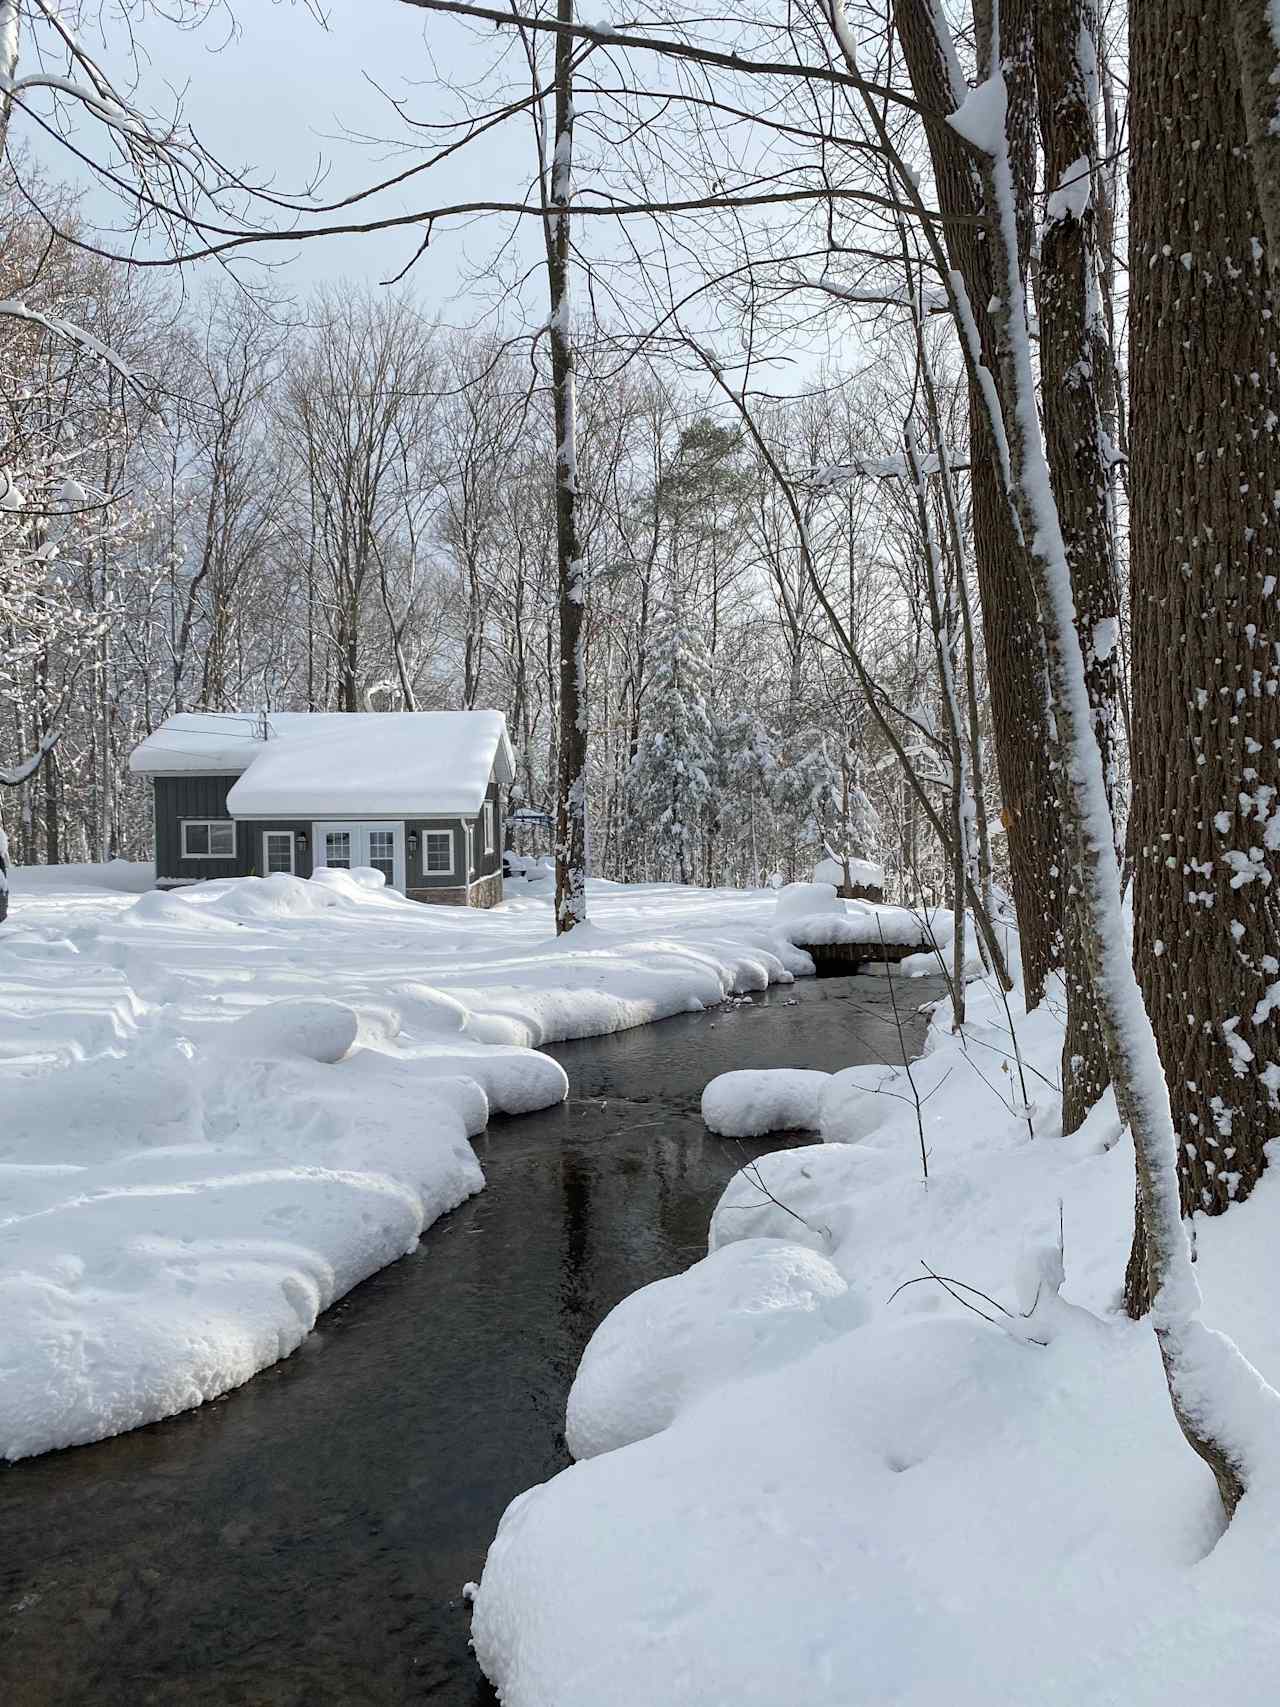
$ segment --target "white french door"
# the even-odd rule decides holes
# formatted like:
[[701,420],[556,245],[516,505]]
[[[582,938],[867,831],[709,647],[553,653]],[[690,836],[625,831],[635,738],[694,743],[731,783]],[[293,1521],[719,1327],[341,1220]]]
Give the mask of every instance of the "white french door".
[[320,821],[313,824],[313,869],[324,867],[347,869],[363,866],[381,870],[388,886],[403,892],[406,885],[404,834],[403,822],[376,822]]

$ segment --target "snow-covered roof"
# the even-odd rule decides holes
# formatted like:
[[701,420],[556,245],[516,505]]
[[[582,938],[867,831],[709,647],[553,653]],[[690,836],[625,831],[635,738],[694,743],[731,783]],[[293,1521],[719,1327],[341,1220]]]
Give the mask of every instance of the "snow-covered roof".
[[514,779],[514,761],[502,713],[492,710],[362,713],[300,712],[268,713],[265,721],[260,713],[181,713],[170,718],[132,752],[129,768],[139,774],[237,774],[227,800],[235,817],[472,815],[480,811],[491,774],[504,784]]

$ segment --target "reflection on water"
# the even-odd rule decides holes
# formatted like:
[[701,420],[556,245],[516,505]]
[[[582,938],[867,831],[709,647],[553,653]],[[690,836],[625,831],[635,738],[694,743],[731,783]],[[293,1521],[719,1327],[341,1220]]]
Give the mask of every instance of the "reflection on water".
[[[732,1066],[843,1066],[854,1060],[898,1059],[899,1043],[882,980],[864,977],[773,991],[751,1004],[553,1049],[571,1075],[571,1101],[559,1109],[494,1125],[477,1143],[489,1189],[431,1230],[415,1254],[370,1279],[329,1312],[301,1351],[215,1404],[115,1440],[0,1469],[0,1701],[7,1707],[355,1707],[416,1702],[472,1707],[495,1700],[470,1658],[461,1585],[479,1575],[496,1522],[512,1496],[564,1466],[563,1403],[584,1344],[601,1316],[628,1292],[702,1256],[709,1213],[723,1184],[742,1160],[774,1145],[729,1145],[705,1133],[696,1109],[705,1079]],[[911,985],[911,1005],[938,994],[934,983]]]

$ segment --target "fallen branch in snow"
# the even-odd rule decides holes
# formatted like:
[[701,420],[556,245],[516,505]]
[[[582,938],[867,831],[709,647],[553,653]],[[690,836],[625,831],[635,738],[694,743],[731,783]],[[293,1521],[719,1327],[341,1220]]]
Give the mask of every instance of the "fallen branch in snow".
[[976,1287],[952,1277],[941,1275],[932,1270],[924,1260],[919,1259],[926,1274],[900,1283],[889,1296],[885,1305],[892,1303],[900,1293],[909,1287],[931,1281],[941,1284],[957,1302],[994,1325],[1000,1326],[997,1321],[956,1293],[952,1288],[957,1287],[972,1293],[997,1309],[1006,1317],[1012,1319],[1013,1313],[998,1301]]

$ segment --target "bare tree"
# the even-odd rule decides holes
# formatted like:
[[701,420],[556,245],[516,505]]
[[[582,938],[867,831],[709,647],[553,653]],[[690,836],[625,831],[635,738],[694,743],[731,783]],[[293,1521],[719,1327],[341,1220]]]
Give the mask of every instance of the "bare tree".
[[[1068,556],[1078,635],[1084,659],[1095,732],[1114,821],[1118,773],[1120,629],[1112,506],[1109,499],[1111,451],[1101,421],[1107,344],[1102,323],[1094,187],[1098,180],[1097,105],[1097,22],[1093,0],[1041,0],[1036,39],[1041,133],[1049,192],[1037,278],[1043,410],[1047,453]],[[1077,894],[1069,882],[1064,892],[1064,975],[1067,987],[1067,1025],[1062,1052],[1063,1126],[1067,1133],[1077,1129],[1107,1086],[1106,1058],[1089,975]]]

